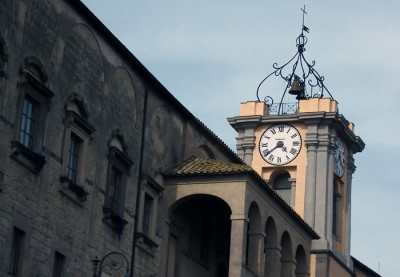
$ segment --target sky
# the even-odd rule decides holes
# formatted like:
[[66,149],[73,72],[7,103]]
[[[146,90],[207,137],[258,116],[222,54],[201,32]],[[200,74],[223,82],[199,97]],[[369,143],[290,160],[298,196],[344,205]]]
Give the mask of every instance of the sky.
[[[316,61],[314,68],[325,77],[324,84],[338,103],[340,113],[355,124],[355,132],[366,144],[365,150],[354,156],[357,169],[353,176],[352,197],[352,243],[351,254],[372,269],[386,277],[398,277],[400,270],[400,263],[397,255],[400,245],[400,185],[396,175],[400,173],[400,129],[399,125],[400,83],[400,30],[400,0],[352,0],[306,0],[302,2],[294,0],[273,1],[269,0],[204,0],[200,1],[190,0],[83,0],[83,2],[174,96],[234,151],[236,134],[225,118],[239,115],[240,102],[256,100],[256,88],[263,78],[273,71],[272,64],[284,65],[296,52],[296,38],[301,33],[303,4],[306,8],[305,24],[310,30],[304,55],[308,62]],[[270,95],[277,103],[283,94],[283,87],[271,87],[263,96]]]

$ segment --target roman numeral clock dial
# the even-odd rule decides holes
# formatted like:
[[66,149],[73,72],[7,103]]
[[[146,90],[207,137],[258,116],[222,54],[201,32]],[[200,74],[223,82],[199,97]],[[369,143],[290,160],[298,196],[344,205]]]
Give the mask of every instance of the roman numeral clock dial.
[[259,148],[260,154],[264,160],[268,163],[272,165],[284,165],[290,162],[296,158],[300,151],[302,142],[300,134],[296,128],[288,124],[278,124],[272,126],[265,130],[260,139],[259,144]]
[[343,177],[344,173],[345,165],[345,155],[344,144],[342,140],[338,137],[337,136],[335,141],[336,143],[336,147],[334,155],[334,161],[336,174],[340,177]]

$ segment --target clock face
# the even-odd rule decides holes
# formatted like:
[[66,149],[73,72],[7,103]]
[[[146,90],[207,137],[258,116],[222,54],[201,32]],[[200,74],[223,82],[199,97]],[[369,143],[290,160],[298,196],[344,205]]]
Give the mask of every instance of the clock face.
[[259,144],[259,150],[261,155],[264,160],[270,164],[275,165],[282,165],[286,164],[290,162],[296,158],[300,151],[302,142],[300,134],[296,128],[290,125],[286,124],[278,124],[272,126],[265,130],[260,139]]
[[336,143],[336,147],[334,155],[334,161],[336,173],[339,177],[342,177],[344,175],[345,161],[345,154],[343,141],[338,137],[337,136],[335,141]]

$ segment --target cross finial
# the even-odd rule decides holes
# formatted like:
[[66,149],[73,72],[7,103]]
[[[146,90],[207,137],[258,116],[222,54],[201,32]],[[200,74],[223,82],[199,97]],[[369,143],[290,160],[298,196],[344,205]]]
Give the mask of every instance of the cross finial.
[[304,30],[305,31],[308,33],[309,32],[309,28],[307,28],[304,24],[304,20],[305,14],[307,14],[306,10],[305,9],[305,4],[303,8],[301,8],[301,10],[303,13],[302,28],[302,34]]

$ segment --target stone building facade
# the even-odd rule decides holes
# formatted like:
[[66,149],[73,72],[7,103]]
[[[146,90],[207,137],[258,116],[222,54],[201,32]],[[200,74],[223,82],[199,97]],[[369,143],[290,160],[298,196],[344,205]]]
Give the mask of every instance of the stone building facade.
[[121,253],[126,259],[118,272],[104,266],[104,272],[111,276],[262,276],[309,276],[311,244],[319,236],[272,188],[183,106],[173,96],[118,40],[79,0],[0,0],[0,251],[0,276],[93,276],[93,261],[113,252]]

